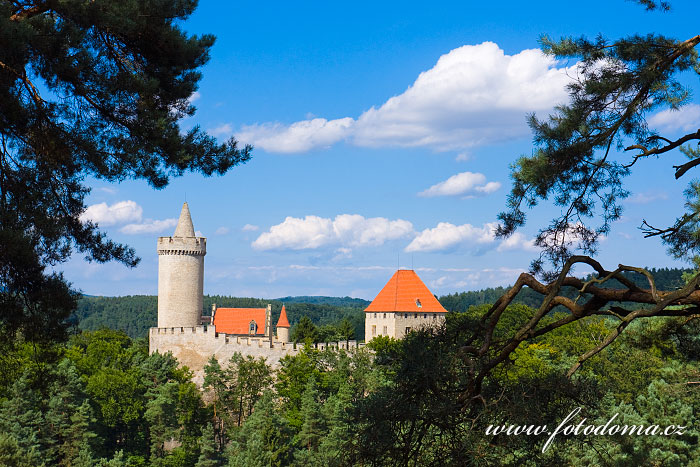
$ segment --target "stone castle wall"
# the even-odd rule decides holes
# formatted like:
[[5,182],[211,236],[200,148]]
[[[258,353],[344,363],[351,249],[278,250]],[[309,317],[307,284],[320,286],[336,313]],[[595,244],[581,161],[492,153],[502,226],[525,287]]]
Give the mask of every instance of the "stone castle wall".
[[387,336],[399,339],[405,337],[407,328],[414,330],[425,327],[437,326],[442,325],[445,321],[445,313],[419,312],[365,312],[365,340],[369,341],[373,338],[379,336]]
[[[204,367],[213,355],[223,367],[237,351],[244,356],[261,357],[265,358],[267,363],[274,368],[278,368],[280,359],[287,355],[296,355],[303,348],[302,344],[297,345],[292,343],[278,342],[270,343],[270,339],[266,337],[258,337],[236,336],[216,332],[214,325],[201,325],[189,327],[165,327],[149,328],[149,349],[151,353],[155,352],[164,353],[171,352],[181,364],[191,369],[194,373],[193,381],[201,386],[204,378]],[[345,349],[356,349],[363,346],[355,341],[342,341],[337,343],[315,344],[314,347],[320,350],[330,347]]]

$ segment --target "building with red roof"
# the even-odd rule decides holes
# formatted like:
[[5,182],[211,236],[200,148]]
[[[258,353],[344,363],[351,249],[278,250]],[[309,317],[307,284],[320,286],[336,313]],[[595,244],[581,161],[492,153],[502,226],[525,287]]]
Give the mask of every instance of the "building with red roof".
[[413,270],[397,270],[396,272],[365,310],[365,340],[368,341],[377,336],[387,336],[399,339],[404,337],[410,331],[421,327],[441,325],[444,321],[447,312],[432,293]]
[[268,335],[268,309],[264,308],[214,308],[213,323],[217,332],[232,335],[264,336]]

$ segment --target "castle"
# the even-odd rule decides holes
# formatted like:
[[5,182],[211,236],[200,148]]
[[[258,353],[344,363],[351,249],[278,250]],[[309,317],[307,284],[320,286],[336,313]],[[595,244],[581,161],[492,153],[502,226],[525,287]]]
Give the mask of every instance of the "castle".
[[[211,316],[202,316],[204,261],[206,253],[206,238],[196,236],[188,205],[184,202],[174,235],[157,239],[158,265],[158,326],[149,330],[149,352],[172,353],[180,363],[193,370],[196,382],[203,382],[203,369],[212,355],[222,363],[226,362],[237,352],[245,356],[264,357],[274,368],[285,355],[294,355],[303,347],[290,342],[289,325],[284,305],[273,334],[271,307],[263,308],[218,308],[214,304]],[[413,270],[398,270],[365,311],[365,334],[367,341],[379,335],[401,338],[412,329],[444,323],[446,311]],[[355,349],[365,344],[350,340],[334,343],[317,343],[316,348],[336,347],[343,349]]]

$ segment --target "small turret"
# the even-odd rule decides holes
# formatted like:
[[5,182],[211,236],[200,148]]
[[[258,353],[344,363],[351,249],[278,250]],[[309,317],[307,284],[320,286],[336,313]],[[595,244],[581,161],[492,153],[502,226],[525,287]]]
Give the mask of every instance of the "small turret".
[[285,343],[290,342],[289,335],[289,331],[290,325],[287,317],[286,310],[285,306],[283,305],[279,319],[276,327],[277,329],[277,341]]

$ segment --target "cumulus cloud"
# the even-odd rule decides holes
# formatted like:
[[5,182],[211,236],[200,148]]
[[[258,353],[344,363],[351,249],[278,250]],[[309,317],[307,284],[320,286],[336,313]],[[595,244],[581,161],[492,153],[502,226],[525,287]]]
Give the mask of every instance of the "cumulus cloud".
[[461,247],[475,247],[483,249],[496,248],[498,252],[513,250],[524,250],[535,251],[534,241],[526,238],[523,234],[517,233],[502,241],[497,240],[494,235],[498,223],[486,223],[480,227],[469,224],[457,225],[441,221],[435,228],[426,229],[419,233],[404,250],[408,252],[447,252],[455,250]]
[[[159,233],[169,229],[171,229],[177,225],[177,219],[173,218],[161,220],[146,219],[143,223],[134,223],[123,226],[119,231],[126,234],[150,234]],[[199,235],[201,235],[200,231]]]
[[214,233],[216,235],[225,235],[229,233],[230,231],[230,229],[226,227],[221,226],[216,229]]
[[525,123],[525,113],[547,111],[567,98],[565,86],[570,80],[568,75],[575,74],[576,67],[558,68],[555,60],[535,49],[525,50],[515,55],[508,55],[493,42],[485,42],[478,45],[466,45],[455,49],[440,57],[434,67],[421,73],[407,90],[376,107],[370,108],[356,118],[347,117],[331,120],[316,118],[300,121],[287,125],[280,123],[265,123],[245,126],[236,135],[239,140],[272,152],[291,153],[326,147],[343,140],[355,145],[370,147],[407,147],[426,146],[436,150],[459,150],[527,135],[530,131]]
[[102,227],[118,225],[123,224],[119,231],[126,234],[158,233],[173,227],[177,224],[177,219],[172,218],[163,220],[143,219],[143,208],[138,204],[131,200],[117,202],[111,205],[104,203],[95,204],[89,206],[80,218],[82,222],[91,221],[96,223]]
[[694,104],[689,104],[677,110],[672,110],[668,109],[657,113],[651,116],[648,121],[648,126],[667,131],[681,131],[686,132],[696,130],[700,127],[700,105]]
[[347,117],[334,120],[327,120],[323,118],[315,118],[294,123],[290,125],[285,125],[278,123],[268,123],[257,125],[243,126],[236,136],[240,141],[249,142],[270,152],[287,153],[303,152],[308,150],[327,147],[343,139],[349,135],[354,123],[352,118]]
[[492,193],[500,188],[501,184],[497,182],[487,182],[485,176],[480,173],[473,173],[468,171],[451,176],[446,180],[438,183],[419,193],[419,196],[427,197],[440,196],[458,196],[471,197],[488,194]]
[[140,221],[143,213],[142,207],[135,202],[130,200],[120,201],[111,205],[103,202],[98,204],[91,205],[84,211],[80,217],[81,222],[91,221],[101,226],[108,226],[130,222]]
[[255,231],[259,230],[259,226],[250,224],[247,224],[243,226],[241,230],[244,231]]
[[490,223],[485,224],[481,227],[477,227],[467,224],[458,226],[447,222],[441,222],[434,228],[424,230],[414,238],[410,244],[405,248],[405,252],[424,252],[447,251],[452,250],[462,244],[480,245],[494,243],[493,232],[498,224]]
[[534,239],[529,239],[525,237],[522,233],[516,232],[509,237],[504,240],[502,240],[496,250],[500,252],[504,251],[517,250],[536,251],[537,247],[535,246]]
[[349,254],[348,247],[378,246],[388,241],[394,240],[413,234],[413,227],[411,223],[402,219],[390,220],[382,217],[368,218],[355,214],[341,214],[332,219],[310,215],[303,218],[288,217],[281,223],[270,227],[269,231],[262,233],[252,244],[253,248],[259,250],[291,250],[314,249],[329,246],[339,246],[347,249],[340,251],[345,255]]

